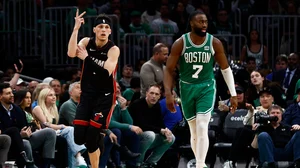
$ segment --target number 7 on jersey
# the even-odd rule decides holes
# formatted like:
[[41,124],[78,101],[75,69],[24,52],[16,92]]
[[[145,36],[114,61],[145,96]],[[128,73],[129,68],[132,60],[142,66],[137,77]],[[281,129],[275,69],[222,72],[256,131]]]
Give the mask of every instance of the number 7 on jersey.
[[193,65],[193,70],[197,70],[196,71],[192,76],[192,78],[198,78],[199,73],[200,73],[203,68],[203,65]]

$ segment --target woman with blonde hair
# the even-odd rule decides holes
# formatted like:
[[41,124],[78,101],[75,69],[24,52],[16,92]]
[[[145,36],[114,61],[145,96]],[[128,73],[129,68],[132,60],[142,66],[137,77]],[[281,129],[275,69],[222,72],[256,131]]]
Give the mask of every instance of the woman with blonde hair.
[[37,100],[40,93],[42,89],[47,88],[51,88],[49,84],[45,83],[39,83],[36,87],[32,94],[32,109],[36,107],[38,105]]
[[86,149],[87,148],[83,145],[79,145],[75,144],[74,139],[74,127],[66,127],[66,126],[62,124],[58,125],[59,116],[56,104],[56,96],[54,90],[51,88],[43,88],[39,94],[38,99],[38,105],[34,108],[32,112],[36,117],[39,121],[43,127],[51,128],[57,131],[57,135],[64,137],[67,140],[68,146],[71,151],[72,155],[76,158],[76,165],[72,164],[68,166],[70,167],[80,166],[84,166],[86,167],[87,165],[84,159],[81,155]]

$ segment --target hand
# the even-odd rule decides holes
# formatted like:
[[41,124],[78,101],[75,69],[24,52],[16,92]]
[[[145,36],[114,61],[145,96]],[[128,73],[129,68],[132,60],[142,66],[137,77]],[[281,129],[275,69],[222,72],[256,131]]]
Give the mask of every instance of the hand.
[[166,101],[167,109],[171,111],[173,113],[177,112],[176,111],[175,106],[175,100],[173,95],[171,94],[167,94],[166,97]]
[[31,131],[31,127],[25,127],[21,130],[20,134],[22,138],[29,138],[31,136],[32,132]]
[[251,112],[255,111],[254,110],[254,108],[251,104],[247,103],[245,104],[247,109]]
[[230,111],[230,109],[227,105],[221,104],[223,105],[219,105],[218,108],[220,111],[226,112]]
[[75,19],[74,31],[75,30],[79,30],[81,26],[81,24],[82,24],[86,23],[84,22],[84,18],[81,17],[86,13],[85,11],[78,16],[79,12],[79,9],[76,10],[76,15],[74,19]]
[[291,130],[293,131],[300,130],[300,125],[296,124],[293,125]]
[[16,73],[20,73],[19,74],[22,72],[23,68],[23,64],[21,60],[19,58],[19,62],[21,66],[19,70],[16,64],[14,64],[14,65]]
[[230,111],[233,115],[234,114],[237,108],[238,103],[237,100],[237,96],[233,96],[230,98],[231,108],[230,106]]
[[132,125],[131,130],[131,131],[137,133],[135,134],[139,134],[143,133],[142,129],[140,127]]
[[58,125],[62,128],[60,129],[63,129],[67,127],[63,124]]
[[127,105],[127,101],[124,97],[120,96],[118,96],[117,100],[118,100],[120,104],[120,108],[123,110],[125,110],[127,106],[125,105]]
[[167,128],[165,128],[165,133],[164,134],[166,138],[167,142],[170,142],[168,143],[172,142],[172,132]]
[[259,125],[258,123],[254,123],[252,126],[252,130],[255,130],[253,131],[257,130],[257,129]]
[[88,55],[87,51],[84,47],[80,46],[78,46],[76,54],[78,58],[81,58],[79,59],[84,60]]
[[113,133],[111,132],[109,136],[110,139],[112,143],[117,143],[117,136]]

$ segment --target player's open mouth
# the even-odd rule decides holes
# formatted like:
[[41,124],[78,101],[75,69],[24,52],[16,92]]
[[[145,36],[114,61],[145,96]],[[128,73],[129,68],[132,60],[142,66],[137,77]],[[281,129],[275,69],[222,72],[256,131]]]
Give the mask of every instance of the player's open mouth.
[[101,36],[107,36],[105,34],[101,34]]

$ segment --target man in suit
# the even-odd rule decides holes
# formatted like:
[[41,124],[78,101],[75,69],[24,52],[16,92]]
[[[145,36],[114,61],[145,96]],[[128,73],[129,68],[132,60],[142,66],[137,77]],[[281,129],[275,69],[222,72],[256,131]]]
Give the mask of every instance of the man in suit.
[[286,99],[288,102],[292,102],[295,89],[295,86],[298,80],[299,78],[300,80],[300,66],[299,68],[300,62],[300,53],[291,53],[288,58],[288,65],[287,69],[282,70],[275,72],[274,73],[272,80],[272,81],[277,82],[285,89],[286,93]]

